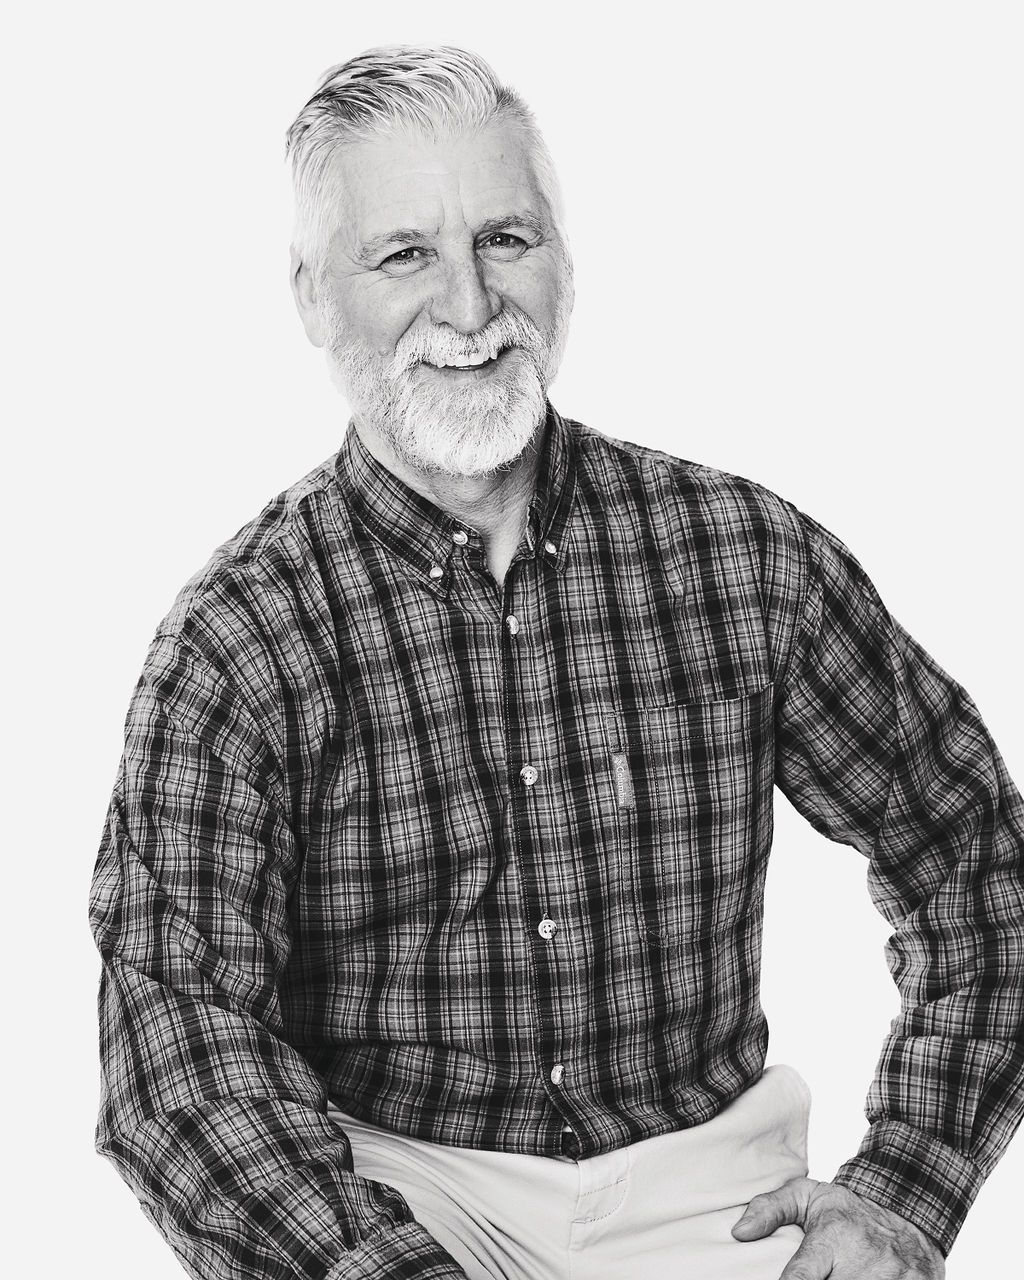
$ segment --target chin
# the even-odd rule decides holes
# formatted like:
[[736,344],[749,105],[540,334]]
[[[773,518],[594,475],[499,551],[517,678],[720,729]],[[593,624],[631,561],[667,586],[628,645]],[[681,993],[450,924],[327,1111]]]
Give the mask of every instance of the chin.
[[454,437],[449,427],[443,433],[435,430],[411,435],[404,432],[392,441],[394,449],[411,465],[424,472],[454,478],[474,478],[511,470],[525,451],[533,434],[524,442],[518,437],[503,436],[497,439],[492,436],[475,433],[475,437]]
[[512,405],[479,404],[473,401],[459,404],[411,406],[400,418],[401,425],[393,434],[395,446],[415,465],[424,470],[451,476],[474,477],[511,469],[535,439],[545,417],[546,399],[543,390],[538,387],[531,394],[517,397]]

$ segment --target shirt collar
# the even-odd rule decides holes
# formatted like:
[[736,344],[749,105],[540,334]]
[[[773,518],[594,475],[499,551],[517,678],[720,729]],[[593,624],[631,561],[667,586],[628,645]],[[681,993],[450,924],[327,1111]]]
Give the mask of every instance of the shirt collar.
[[[406,563],[436,594],[447,594],[451,557],[462,548],[485,547],[482,535],[471,526],[451,515],[409,486],[367,450],[351,421],[335,463],[338,483],[350,511],[377,541]],[[534,558],[541,560],[562,573],[567,560],[567,528],[575,496],[578,443],[571,425],[548,403],[533,495],[530,502],[527,540]]]

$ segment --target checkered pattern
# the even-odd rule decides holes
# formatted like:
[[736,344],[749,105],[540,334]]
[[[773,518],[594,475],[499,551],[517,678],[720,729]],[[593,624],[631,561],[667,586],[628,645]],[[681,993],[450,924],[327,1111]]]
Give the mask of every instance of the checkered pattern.
[[869,1135],[838,1180],[911,1218],[948,1249],[977,1190],[1021,1119],[1024,807],[971,699],[891,617],[850,551],[814,521],[755,483],[595,432],[549,411],[528,526],[502,590],[487,571],[482,539],[380,466],[350,427],[340,453],[272,503],[188,584],[156,634],[128,714],[125,751],[95,872],[90,914],[100,953],[103,1089],[97,1140],[193,1276],[307,1280],[341,1277],[456,1277],[460,1270],[415,1222],[398,1193],[354,1174],[345,1134],[326,1116],[326,1100],[369,1122],[446,1144],[553,1156],[569,1146],[583,1158],[709,1119],[761,1073],[768,1035],[758,997],[762,906],[776,784],[818,830],[867,856],[872,897],[894,928],[888,956],[903,999],[868,1098]]

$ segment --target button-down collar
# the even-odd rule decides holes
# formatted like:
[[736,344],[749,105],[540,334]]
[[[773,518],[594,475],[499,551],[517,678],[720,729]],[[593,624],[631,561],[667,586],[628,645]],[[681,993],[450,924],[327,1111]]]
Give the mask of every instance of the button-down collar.
[[[457,545],[452,535],[461,528],[467,532],[466,548],[483,547],[482,534],[445,511],[393,473],[367,449],[351,422],[336,460],[337,481],[353,515],[388,550],[405,561],[434,591],[446,591],[448,561]],[[532,554],[561,573],[566,563],[568,525],[575,499],[578,443],[570,426],[549,403],[533,492],[529,507],[529,525]],[[435,566],[443,567],[444,575],[429,576]]]

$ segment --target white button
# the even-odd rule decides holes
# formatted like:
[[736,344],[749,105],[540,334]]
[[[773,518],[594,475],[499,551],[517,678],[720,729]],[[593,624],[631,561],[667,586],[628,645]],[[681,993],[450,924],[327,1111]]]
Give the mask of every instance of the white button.
[[454,531],[452,537],[455,544],[462,546],[468,542],[468,534],[463,530],[459,529]]
[[513,615],[509,615],[506,619],[506,625],[510,634],[515,637],[519,632],[520,628],[520,624],[517,618]]
[[544,550],[550,554],[555,554],[557,550],[556,546],[550,540],[546,540],[544,544]]
[[557,931],[558,927],[557,923],[549,918],[545,917],[538,925],[538,931],[542,938],[549,940],[554,937]]
[[551,1083],[557,1086],[562,1084],[564,1078],[565,1070],[563,1064],[554,1064],[550,1072],[550,1077]]
[[437,580],[443,577],[444,571],[442,567],[436,563],[431,566],[429,573],[429,577],[432,579]]
[[531,765],[527,765],[522,767],[520,774],[521,779],[525,785],[530,786],[534,785],[539,775],[537,769]]

